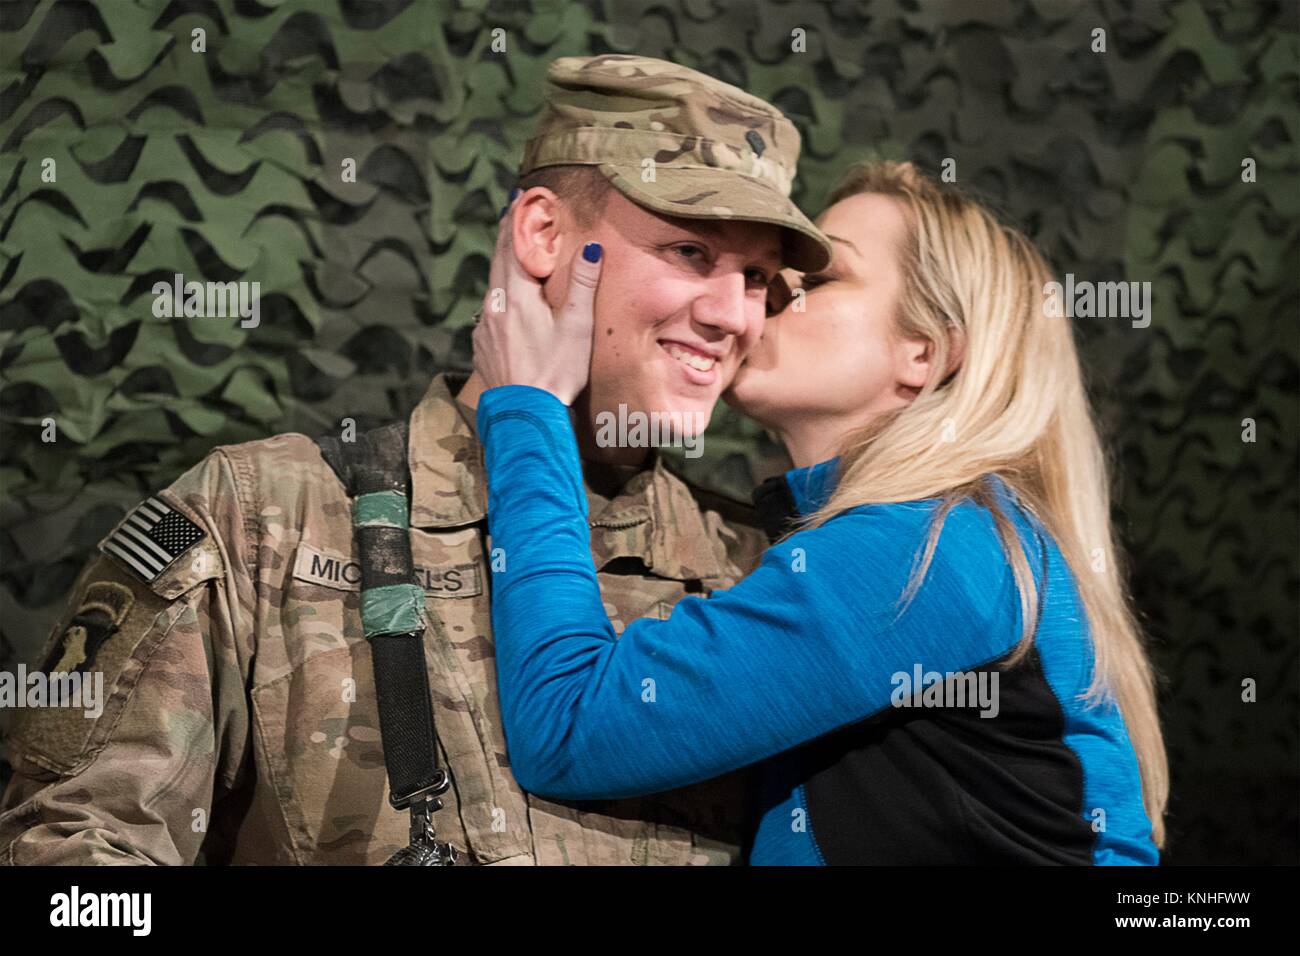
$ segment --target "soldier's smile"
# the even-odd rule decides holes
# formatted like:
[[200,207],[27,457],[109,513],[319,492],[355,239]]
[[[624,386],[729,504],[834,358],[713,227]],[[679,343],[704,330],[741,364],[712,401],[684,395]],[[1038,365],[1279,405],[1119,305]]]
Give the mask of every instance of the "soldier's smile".
[[716,352],[677,340],[661,339],[657,344],[669,357],[669,361],[690,384],[705,387],[716,385],[719,376],[717,367],[720,357]]

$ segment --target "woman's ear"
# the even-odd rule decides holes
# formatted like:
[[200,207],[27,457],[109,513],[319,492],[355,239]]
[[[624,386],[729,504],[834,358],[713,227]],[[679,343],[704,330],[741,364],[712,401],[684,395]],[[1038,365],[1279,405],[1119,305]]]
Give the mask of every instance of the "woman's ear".
[[923,338],[909,338],[898,341],[895,352],[895,377],[897,384],[914,394],[919,392],[929,378],[933,357],[930,341]]
[[539,186],[526,191],[517,198],[511,208],[506,223],[512,231],[511,240],[517,259],[528,274],[540,281],[546,280],[559,268],[562,249],[561,201],[550,189]]
[[[905,339],[899,343],[896,376],[898,384],[918,393],[929,378],[936,357],[931,342],[923,338]],[[966,340],[963,330],[951,325],[949,352],[944,372],[940,379],[940,384],[948,380],[964,361],[966,348]]]

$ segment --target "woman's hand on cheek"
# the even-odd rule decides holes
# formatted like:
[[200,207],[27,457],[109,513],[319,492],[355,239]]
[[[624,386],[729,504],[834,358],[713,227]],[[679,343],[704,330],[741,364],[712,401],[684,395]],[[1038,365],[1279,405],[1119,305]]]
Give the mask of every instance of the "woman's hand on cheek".
[[509,211],[502,220],[490,272],[489,288],[483,303],[481,318],[473,334],[474,366],[486,389],[511,384],[532,386],[550,392],[569,406],[586,386],[590,369],[594,320],[594,299],[601,268],[601,246],[597,243],[585,243],[574,255],[565,305],[554,311],[546,301],[542,284],[519,264],[511,239],[513,211]]

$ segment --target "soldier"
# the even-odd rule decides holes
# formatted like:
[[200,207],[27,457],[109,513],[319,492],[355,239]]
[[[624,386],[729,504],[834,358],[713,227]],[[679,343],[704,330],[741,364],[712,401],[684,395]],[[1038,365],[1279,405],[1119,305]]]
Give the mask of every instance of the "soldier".
[[[311,438],[285,434],[216,450],[166,489],[138,505],[105,540],[75,586],[68,614],[50,636],[42,667],[104,674],[103,712],[91,720],[72,707],[22,710],[9,740],[15,773],[0,805],[0,861],[11,863],[246,863],[284,864],[381,863],[407,844],[408,819],[389,807],[371,652],[359,621],[360,573],[348,492]],[[621,621],[668,613],[681,596],[729,587],[755,565],[765,540],[735,505],[687,485],[646,448],[601,448],[591,435],[596,416],[623,404],[634,412],[709,410],[762,330],[766,284],[783,265],[817,270],[830,258],[827,241],[788,198],[800,144],[796,129],[771,105],[698,72],[643,57],[603,56],[559,59],[550,67],[551,93],[538,130],[526,146],[512,234],[552,296],[567,285],[567,252],[597,237],[608,255],[597,302],[590,388],[573,407],[584,438],[592,549],[607,610]],[[525,794],[511,775],[498,707],[489,607],[484,474],[473,409],[482,386],[473,377],[439,374],[409,418],[409,539],[428,623],[423,644],[440,760],[452,779],[434,823],[464,862],[483,864],[727,864],[739,862],[747,820],[744,772],[651,798],[563,804]]]

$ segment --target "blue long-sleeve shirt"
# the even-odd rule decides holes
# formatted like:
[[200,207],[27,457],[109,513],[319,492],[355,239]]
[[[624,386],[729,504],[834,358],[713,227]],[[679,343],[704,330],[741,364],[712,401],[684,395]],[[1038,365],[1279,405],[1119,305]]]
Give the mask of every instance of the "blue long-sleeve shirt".
[[[1081,603],[1067,566],[1047,532],[1026,516],[1005,484],[997,487],[1025,545],[1043,598],[1033,652],[1022,667],[1000,672],[998,666],[1016,646],[1023,624],[1014,579],[988,511],[967,501],[950,511],[922,588],[899,614],[902,595],[937,499],[858,508],[772,546],[754,573],[729,591],[680,601],[668,620],[639,619],[617,636],[603,608],[590,550],[580,463],[567,407],[544,390],[509,385],[482,394],[477,417],[487,463],[494,572],[492,602],[500,700],[513,774],[524,789],[557,799],[610,799],[674,789],[766,760],[763,811],[751,848],[751,863],[894,862],[1157,862],[1135,757],[1120,712],[1112,704],[1087,710],[1078,698],[1092,677],[1092,658]],[[835,462],[790,472],[786,479],[800,512],[824,503],[833,485]],[[969,674],[972,701],[983,679],[984,702],[975,706],[924,706],[925,695],[956,690],[959,680],[934,682],[944,674]]]

